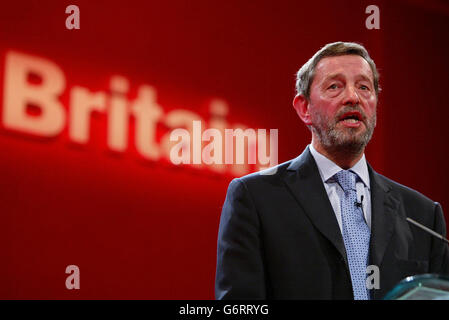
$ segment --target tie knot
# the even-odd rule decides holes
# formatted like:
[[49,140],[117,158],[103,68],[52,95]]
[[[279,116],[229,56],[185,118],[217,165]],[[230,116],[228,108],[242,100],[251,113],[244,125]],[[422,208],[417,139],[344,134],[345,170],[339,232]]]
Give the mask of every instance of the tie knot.
[[339,184],[346,193],[349,190],[356,190],[356,180],[357,174],[349,170],[341,170],[341,171],[335,174],[334,176]]

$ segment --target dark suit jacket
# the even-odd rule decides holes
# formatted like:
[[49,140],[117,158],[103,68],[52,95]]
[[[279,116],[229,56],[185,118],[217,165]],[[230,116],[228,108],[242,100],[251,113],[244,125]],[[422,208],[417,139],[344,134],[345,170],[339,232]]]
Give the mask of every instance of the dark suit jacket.
[[[233,180],[230,184],[223,208],[219,226],[215,293],[217,299],[354,299],[343,239],[334,212],[327,195],[315,161],[308,148],[297,158],[279,165],[274,175],[253,174]],[[370,251],[370,264],[378,266],[380,273],[380,289],[372,289],[371,298],[380,299],[401,280],[408,276],[425,273],[449,274],[449,250],[445,243],[406,221],[407,216],[441,234],[447,233],[441,206],[417,192],[390,180],[376,172],[368,165],[370,177],[372,212]]]

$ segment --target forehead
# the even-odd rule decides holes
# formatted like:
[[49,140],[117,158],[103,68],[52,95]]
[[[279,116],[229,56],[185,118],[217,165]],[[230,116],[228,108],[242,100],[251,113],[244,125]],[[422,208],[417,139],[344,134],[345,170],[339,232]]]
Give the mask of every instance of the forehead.
[[363,76],[368,78],[373,82],[373,74],[369,64],[363,57],[356,55],[345,55],[341,56],[325,57],[319,61],[315,68],[315,77],[314,77],[317,81],[326,79],[328,77],[337,74],[342,74],[348,77],[352,77]]

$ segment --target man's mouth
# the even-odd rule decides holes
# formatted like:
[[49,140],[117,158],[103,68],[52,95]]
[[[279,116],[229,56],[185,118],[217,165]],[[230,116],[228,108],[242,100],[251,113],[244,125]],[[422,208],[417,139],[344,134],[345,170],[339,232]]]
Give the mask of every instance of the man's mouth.
[[362,121],[362,116],[360,112],[355,111],[353,112],[348,112],[344,114],[341,117],[340,116],[338,121],[340,122],[342,121],[346,123],[353,124],[360,123],[358,122]]

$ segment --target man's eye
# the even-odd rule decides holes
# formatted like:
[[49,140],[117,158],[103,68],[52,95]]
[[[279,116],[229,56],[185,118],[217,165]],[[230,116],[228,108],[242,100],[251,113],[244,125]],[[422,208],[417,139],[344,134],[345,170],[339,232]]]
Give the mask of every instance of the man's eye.
[[360,89],[365,90],[369,90],[369,88],[367,86],[363,85],[362,86],[361,84]]
[[328,89],[337,89],[338,88],[337,84],[333,84],[329,86]]

